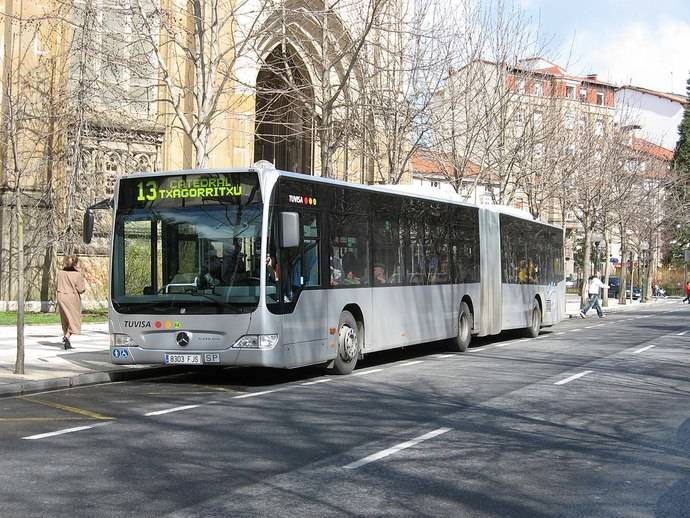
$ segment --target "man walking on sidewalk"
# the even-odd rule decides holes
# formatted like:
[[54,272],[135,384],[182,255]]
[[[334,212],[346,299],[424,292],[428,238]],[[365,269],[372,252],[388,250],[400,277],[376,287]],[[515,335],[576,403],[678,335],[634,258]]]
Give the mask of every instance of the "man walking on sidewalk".
[[604,314],[599,301],[600,299],[599,294],[601,288],[607,288],[605,284],[602,282],[597,274],[590,277],[589,280],[589,286],[588,291],[589,299],[587,303],[580,311],[580,318],[586,318],[586,313],[594,306],[599,318],[604,318]]

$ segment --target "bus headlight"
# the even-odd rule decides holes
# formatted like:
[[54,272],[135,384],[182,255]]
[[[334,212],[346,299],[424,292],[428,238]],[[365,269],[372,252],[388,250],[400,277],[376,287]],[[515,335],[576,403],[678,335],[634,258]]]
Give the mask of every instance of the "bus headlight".
[[129,336],[125,334],[115,333],[110,333],[110,345],[114,347],[122,347],[137,346],[136,342],[133,341]]
[[279,336],[278,334],[271,334],[267,335],[246,335],[240,338],[233,344],[232,348],[259,349],[265,350],[272,349],[277,345]]

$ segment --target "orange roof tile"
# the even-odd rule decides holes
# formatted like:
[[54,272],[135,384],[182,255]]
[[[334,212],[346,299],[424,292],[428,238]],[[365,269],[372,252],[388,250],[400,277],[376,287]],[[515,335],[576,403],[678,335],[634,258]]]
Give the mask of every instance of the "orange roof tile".
[[633,137],[631,146],[634,150],[642,152],[663,161],[671,161],[673,158],[673,151],[640,138]]

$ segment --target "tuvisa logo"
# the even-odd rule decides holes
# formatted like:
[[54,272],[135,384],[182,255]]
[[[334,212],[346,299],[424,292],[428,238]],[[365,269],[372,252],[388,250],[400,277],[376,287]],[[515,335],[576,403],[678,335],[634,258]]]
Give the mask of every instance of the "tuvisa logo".
[[124,327],[127,328],[149,328],[151,327],[151,323],[150,321],[140,320],[124,320]]
[[317,206],[317,201],[315,197],[296,195],[288,195],[288,202],[294,204],[299,204],[313,206]]

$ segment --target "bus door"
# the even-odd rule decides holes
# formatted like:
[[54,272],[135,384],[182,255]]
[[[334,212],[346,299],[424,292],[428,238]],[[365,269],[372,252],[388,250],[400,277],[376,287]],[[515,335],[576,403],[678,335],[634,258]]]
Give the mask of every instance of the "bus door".
[[[277,291],[272,310],[284,314],[281,340],[282,344],[303,344],[303,349],[298,348],[292,353],[305,362],[309,361],[307,355],[325,359],[327,336],[326,318],[327,312],[327,294],[321,289],[323,276],[321,250],[322,227],[321,216],[319,210],[298,209],[294,207],[285,207],[282,211],[299,214],[299,246],[291,247],[278,247],[269,245],[269,256],[276,253],[275,284]],[[274,222],[280,221],[280,217],[275,217]]]

